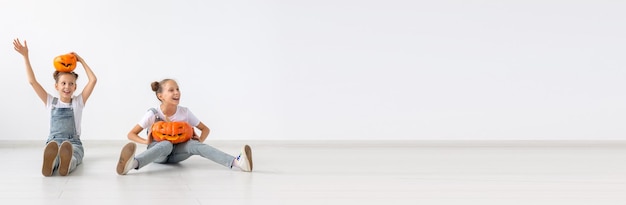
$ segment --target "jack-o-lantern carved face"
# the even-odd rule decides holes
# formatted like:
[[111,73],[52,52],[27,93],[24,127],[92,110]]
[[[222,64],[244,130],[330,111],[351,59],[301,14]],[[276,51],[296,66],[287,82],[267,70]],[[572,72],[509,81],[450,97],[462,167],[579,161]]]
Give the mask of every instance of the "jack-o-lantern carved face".
[[54,58],[53,63],[54,66],[57,71],[62,72],[71,72],[75,69],[77,61],[76,57],[73,53],[70,53],[66,54],[60,55]]
[[160,141],[167,140],[175,144],[185,142],[191,139],[193,135],[194,131],[192,126],[185,122],[172,122],[158,121],[153,124],[151,128],[151,135],[155,141]]

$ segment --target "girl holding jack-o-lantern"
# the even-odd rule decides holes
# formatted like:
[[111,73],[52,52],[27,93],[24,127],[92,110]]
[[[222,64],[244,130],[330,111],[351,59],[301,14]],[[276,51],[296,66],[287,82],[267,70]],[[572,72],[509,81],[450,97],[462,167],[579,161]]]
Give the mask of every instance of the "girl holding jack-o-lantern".
[[[27,43],[22,44],[18,39],[13,40],[14,49],[24,57],[28,80],[37,95],[51,112],[50,131],[44,151],[42,170],[43,176],[51,176],[56,169],[61,176],[66,176],[82,163],[84,151],[80,138],[81,128],[82,111],[85,104],[91,95],[97,80],[95,75],[90,68],[80,56],[73,52],[54,59],[54,65],[56,70],[53,75],[55,82],[55,89],[59,92],[59,97],[55,97],[45,91],[36,79],[29,59]],[[80,94],[74,96],[78,74],[73,72],[77,62],[80,62],[86,73],[89,81],[85,86]]]
[[[238,157],[232,156],[204,143],[210,131],[210,129],[204,124],[187,108],[179,105],[181,95],[177,82],[171,79],[165,79],[159,82],[153,82],[151,86],[161,104],[157,108],[153,108],[147,111],[137,125],[134,126],[128,134],[128,139],[134,141],[126,144],[121,151],[116,170],[119,175],[125,175],[132,169],[139,169],[152,162],[161,163],[177,163],[187,159],[193,155],[198,155],[211,160],[229,168],[236,167],[243,171],[252,172],[252,159],[250,146],[245,145]],[[147,150],[135,156],[136,146],[134,142],[148,145]],[[146,138],[138,136],[144,129],[148,129],[148,133]],[[201,131],[199,136],[196,135],[193,127],[197,128]]]

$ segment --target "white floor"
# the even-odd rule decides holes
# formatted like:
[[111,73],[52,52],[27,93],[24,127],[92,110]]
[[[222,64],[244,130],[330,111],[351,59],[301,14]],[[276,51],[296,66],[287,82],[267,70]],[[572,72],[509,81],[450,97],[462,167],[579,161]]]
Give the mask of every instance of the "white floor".
[[[25,204],[186,204],[194,205],[225,204],[424,204],[432,205],[447,204],[534,204],[585,204],[626,204],[626,142],[523,142],[411,141],[388,142],[382,141],[302,142],[268,141],[248,142],[252,146],[255,171],[250,173],[231,170],[197,155],[178,165],[151,164],[138,171],[131,171],[127,176],[117,176],[115,169],[119,152],[125,141],[85,142],[86,155],[83,164],[68,176],[42,177],[41,170],[43,142],[13,142],[2,142],[0,150],[5,156],[0,179],[0,193],[1,205],[13,201]],[[229,153],[236,154],[243,142],[220,141],[207,143]],[[139,146],[139,153],[146,147]]]

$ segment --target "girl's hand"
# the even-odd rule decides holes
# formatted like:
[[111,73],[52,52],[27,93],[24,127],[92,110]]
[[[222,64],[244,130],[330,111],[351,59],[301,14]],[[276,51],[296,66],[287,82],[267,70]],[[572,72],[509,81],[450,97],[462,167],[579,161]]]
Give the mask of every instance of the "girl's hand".
[[84,63],[83,58],[82,60],[82,56],[81,58],[76,52],[71,52],[71,54],[75,55],[76,58],[78,62],[83,63]]
[[24,46],[17,38],[13,40],[14,49],[23,56],[26,57],[28,56],[28,50],[27,43],[28,42],[24,41]]
[[193,133],[191,139],[194,140],[200,141],[200,138],[196,133],[194,128]]

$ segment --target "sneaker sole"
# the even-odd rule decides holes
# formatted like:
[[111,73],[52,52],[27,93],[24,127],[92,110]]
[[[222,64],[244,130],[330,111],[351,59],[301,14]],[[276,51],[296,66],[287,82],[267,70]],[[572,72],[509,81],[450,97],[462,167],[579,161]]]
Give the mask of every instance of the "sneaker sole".
[[245,148],[244,146],[245,153],[249,163],[250,171],[254,170],[253,169],[252,153],[251,149],[249,145],[245,145]]
[[71,161],[73,153],[73,148],[71,143],[67,141],[66,141],[62,143],[60,148],[59,149],[59,156],[60,160],[59,169],[59,174],[62,176],[67,176],[69,173]]
[[45,176],[52,176],[53,172],[54,162],[58,153],[59,145],[55,142],[53,141],[49,143],[45,146],[43,159],[42,170],[42,174]]
[[120,154],[120,157],[117,166],[116,170],[119,175],[125,175],[124,171],[128,163],[132,162],[132,158],[136,150],[136,144],[134,143],[127,143],[123,148]]

